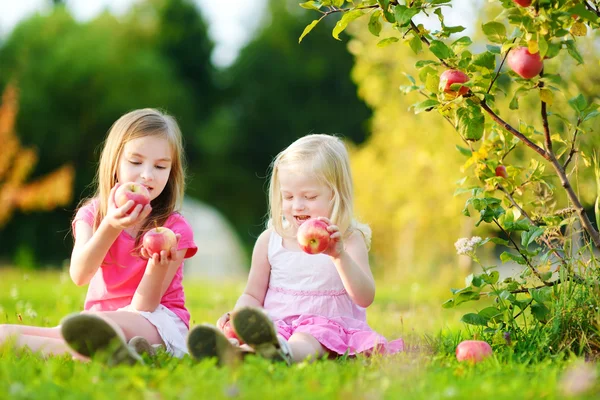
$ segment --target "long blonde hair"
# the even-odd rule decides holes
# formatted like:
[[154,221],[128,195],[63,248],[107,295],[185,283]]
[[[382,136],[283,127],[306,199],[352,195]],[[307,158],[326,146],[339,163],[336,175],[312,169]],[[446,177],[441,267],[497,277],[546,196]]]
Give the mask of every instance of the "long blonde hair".
[[105,140],[99,163],[97,175],[94,183],[97,187],[93,198],[83,200],[82,205],[87,204],[91,201],[98,200],[98,205],[93,227],[95,231],[107,213],[110,190],[116,183],[117,170],[123,149],[126,143],[137,138],[151,136],[157,136],[166,138],[172,151],[172,161],[170,175],[166,185],[160,195],[151,202],[152,210],[136,236],[136,247],[143,234],[156,225],[161,227],[171,214],[180,209],[185,188],[185,160],[182,137],[180,129],[174,118],[155,109],[147,108],[132,111],[120,117],[111,127]]
[[285,222],[282,211],[282,196],[280,190],[279,175],[281,166],[290,166],[299,167],[316,177],[319,181],[327,186],[332,192],[330,220],[339,227],[343,237],[348,238],[356,229],[361,233],[367,246],[370,247],[371,231],[368,226],[355,220],[353,206],[353,184],[348,153],[342,140],[334,136],[323,134],[311,134],[297,140],[277,155],[270,167],[270,174],[268,194],[269,205],[267,227],[271,227],[282,236],[291,236],[290,225]]

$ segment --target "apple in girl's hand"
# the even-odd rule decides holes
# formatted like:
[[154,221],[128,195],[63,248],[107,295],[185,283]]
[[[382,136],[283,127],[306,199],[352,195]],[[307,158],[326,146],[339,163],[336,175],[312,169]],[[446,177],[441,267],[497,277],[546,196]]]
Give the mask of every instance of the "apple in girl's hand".
[[458,344],[456,348],[456,357],[458,361],[468,361],[476,363],[492,355],[492,349],[490,345],[484,341],[472,340],[465,340]]
[[231,323],[231,321],[228,321],[224,324],[223,329],[223,335],[229,339],[234,339],[238,340],[239,344],[244,344],[244,343],[237,335]]
[[129,209],[128,214],[132,212],[135,207],[139,204],[144,206],[150,203],[150,195],[147,189],[142,185],[138,183],[134,182],[128,182],[121,185],[116,189],[115,194],[115,203],[117,207],[121,207],[130,200],[134,200],[134,206]]
[[507,58],[508,65],[517,74],[526,79],[530,79],[539,74],[543,68],[543,62],[540,56],[539,52],[531,54],[527,47],[519,47],[510,51]]
[[168,251],[172,248],[176,247],[177,243],[177,239],[175,233],[168,228],[164,227],[158,227],[150,230],[144,234],[143,241],[143,246],[146,251],[150,257],[156,254],[160,254],[161,251]]
[[469,88],[466,86],[462,86],[457,90],[452,90],[451,88],[452,84],[465,83],[469,81],[469,77],[461,71],[451,69],[443,72],[440,77],[440,89],[447,93],[457,95],[463,95],[469,92]]
[[329,247],[330,237],[330,233],[327,229],[327,225],[324,221],[313,218],[302,223],[298,229],[297,236],[298,244],[303,251],[309,254],[316,254],[321,253]]
[[527,7],[531,5],[532,1],[533,0],[514,0],[512,1],[522,7]]
[[506,179],[508,178],[508,174],[505,166],[503,165],[498,165],[495,169],[495,175],[499,177],[502,177]]

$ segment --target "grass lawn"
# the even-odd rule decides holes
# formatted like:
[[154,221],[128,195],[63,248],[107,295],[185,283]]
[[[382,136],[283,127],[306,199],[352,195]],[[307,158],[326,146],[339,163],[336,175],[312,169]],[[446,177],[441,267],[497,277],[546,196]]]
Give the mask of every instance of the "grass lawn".
[[[196,399],[200,398],[221,399],[364,399],[527,399],[600,398],[600,383],[596,377],[600,372],[597,364],[587,363],[573,357],[565,361],[549,357],[541,362],[515,362],[509,348],[496,347],[495,357],[476,365],[459,364],[452,353],[459,334],[470,338],[459,321],[461,315],[473,305],[458,309],[445,310],[440,307],[443,297],[433,299],[422,287],[408,284],[394,285],[380,282],[375,302],[368,311],[370,325],[389,338],[403,337],[410,348],[408,352],[396,356],[318,361],[312,364],[304,363],[288,367],[250,356],[240,368],[217,368],[213,360],[195,363],[188,356],[182,360],[168,358],[165,353],[141,366],[108,368],[98,363],[80,363],[64,357],[45,359],[28,352],[18,352],[6,346],[0,348],[0,398],[29,399]],[[0,323],[19,323],[31,325],[55,326],[64,315],[81,309],[86,290],[72,284],[67,274],[56,272],[23,272],[0,269]],[[186,281],[185,288],[193,323],[213,322],[233,305],[243,287],[242,282],[215,284],[197,281]]]

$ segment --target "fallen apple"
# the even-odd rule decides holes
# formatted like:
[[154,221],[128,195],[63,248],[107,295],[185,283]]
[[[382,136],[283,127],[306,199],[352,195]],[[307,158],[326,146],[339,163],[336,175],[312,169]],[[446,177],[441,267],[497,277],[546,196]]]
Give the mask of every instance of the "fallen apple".
[[469,78],[466,74],[461,71],[451,69],[443,72],[440,77],[440,90],[450,94],[457,95],[463,95],[469,92],[469,88],[466,86],[461,86],[458,90],[454,90],[450,87],[454,84],[459,84],[468,82]]
[[499,177],[502,177],[506,179],[508,178],[508,174],[505,166],[503,165],[498,165],[495,169],[495,175]]
[[324,221],[313,218],[302,223],[298,229],[297,236],[298,244],[303,251],[309,254],[316,254],[321,253],[329,247],[330,239],[330,234],[327,229],[327,225]]
[[530,53],[527,47],[519,47],[510,51],[507,58],[507,62],[510,68],[517,74],[526,79],[530,79],[539,74],[543,68],[543,62],[539,54],[540,53]]
[[485,341],[473,340],[465,340],[458,344],[456,348],[456,357],[458,361],[469,361],[475,363],[479,362],[492,355],[492,349],[490,345]]
[[177,239],[175,233],[167,227],[158,227],[150,230],[144,234],[142,244],[149,256],[153,256],[155,254],[160,254],[161,251],[168,251],[172,248],[176,247],[177,243]]
[[142,185],[138,183],[134,182],[127,182],[119,186],[115,192],[115,203],[117,207],[121,207],[130,200],[134,201],[134,205],[128,210],[127,214],[130,214],[133,210],[138,204],[144,206],[150,203],[150,195],[147,189]]

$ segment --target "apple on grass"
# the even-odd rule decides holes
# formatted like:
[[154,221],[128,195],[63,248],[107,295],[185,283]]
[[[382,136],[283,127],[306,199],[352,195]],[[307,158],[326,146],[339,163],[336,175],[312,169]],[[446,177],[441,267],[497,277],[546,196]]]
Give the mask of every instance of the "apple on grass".
[[463,72],[458,70],[450,69],[443,72],[440,77],[440,89],[446,93],[456,95],[463,95],[469,92],[469,87],[465,86],[460,86],[459,90],[452,90],[451,86],[454,84],[460,84],[465,83],[469,81],[469,77]]
[[172,248],[176,247],[177,243],[177,238],[174,232],[168,228],[164,227],[158,227],[150,230],[144,234],[142,245],[150,258],[155,254],[160,254],[163,250],[168,252]]
[[490,345],[486,341],[472,340],[465,340],[458,344],[456,348],[456,357],[458,361],[468,361],[474,363],[480,362],[493,354],[492,349]]
[[540,56],[539,52],[531,54],[527,47],[519,47],[510,51],[507,58],[507,62],[510,68],[517,74],[526,79],[531,79],[540,73],[543,68],[543,62]]
[[134,182],[128,182],[122,184],[116,189],[114,199],[115,197],[115,203],[117,207],[121,207],[130,200],[134,200],[134,205],[129,209],[128,214],[132,212],[135,207],[139,204],[143,206],[142,207],[150,203],[150,195],[147,189],[142,185],[138,183]]
[[309,254],[318,254],[323,252],[329,247],[330,239],[330,233],[327,229],[327,225],[324,221],[314,218],[310,218],[299,226],[297,234],[297,240],[300,247],[303,251]]

